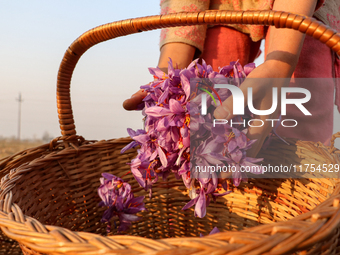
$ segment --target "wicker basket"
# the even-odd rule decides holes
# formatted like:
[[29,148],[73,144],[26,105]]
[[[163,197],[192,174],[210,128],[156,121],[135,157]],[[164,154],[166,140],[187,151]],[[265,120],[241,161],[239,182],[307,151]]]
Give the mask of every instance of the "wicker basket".
[[[106,225],[99,223],[104,209],[97,206],[100,199],[96,193],[101,172],[110,172],[120,177],[130,170],[127,164],[136,154],[136,150],[130,150],[123,154],[119,152],[131,139],[126,138],[104,141],[88,141],[76,134],[69,93],[71,77],[77,62],[85,51],[97,43],[120,36],[163,27],[169,27],[178,25],[235,23],[271,25],[292,28],[308,34],[325,43],[335,51],[340,53],[340,35],[311,18],[306,18],[288,13],[271,11],[249,12],[210,11],[197,13],[183,13],[124,20],[97,27],[83,34],[66,51],[59,70],[57,89],[58,112],[63,136],[55,139],[49,144],[22,152],[13,157],[0,161],[0,174],[5,175],[1,180],[0,200],[1,254],[20,254],[21,250],[27,254],[216,254],[340,254],[338,243],[340,220],[340,185],[338,179],[252,179],[236,188],[232,187],[232,193],[218,200],[207,208],[207,216],[202,219],[193,217],[193,210],[180,210],[189,200],[183,182],[171,177],[165,182],[158,182],[153,187],[153,198],[145,200],[148,211],[141,213],[143,220],[133,224],[128,236],[113,235],[105,237]],[[298,165],[305,162],[311,162],[319,164],[340,164],[340,152],[334,148],[334,139],[340,135],[334,135],[331,147],[326,147],[319,143],[290,140],[290,146],[275,140],[267,150],[261,152],[267,163],[280,161]],[[131,178],[127,179],[136,195],[146,195],[143,189]],[[215,225],[224,232],[202,238],[197,237],[200,233],[207,235]]]

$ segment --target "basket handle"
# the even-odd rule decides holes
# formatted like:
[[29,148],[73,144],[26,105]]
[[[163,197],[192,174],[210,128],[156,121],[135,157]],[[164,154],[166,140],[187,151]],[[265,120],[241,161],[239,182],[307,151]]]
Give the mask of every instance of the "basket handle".
[[340,138],[340,132],[336,132],[338,133],[333,134],[330,142],[331,143],[329,148],[329,152],[332,153],[333,153],[337,150],[338,150],[335,146],[335,140],[338,138]]
[[206,24],[245,24],[268,25],[274,26],[277,28],[290,28],[301,32],[311,36],[325,44],[340,55],[340,33],[333,29],[310,17],[306,17],[281,11],[210,11],[200,12],[178,13],[129,19],[110,23],[94,28],[84,33],[73,42],[66,51],[59,68],[57,83],[57,100],[58,116],[62,135],[67,136],[76,135],[70,95],[70,88],[71,78],[75,67],[80,57],[91,47],[101,42],[118,37],[130,34],[167,27],[184,26]]

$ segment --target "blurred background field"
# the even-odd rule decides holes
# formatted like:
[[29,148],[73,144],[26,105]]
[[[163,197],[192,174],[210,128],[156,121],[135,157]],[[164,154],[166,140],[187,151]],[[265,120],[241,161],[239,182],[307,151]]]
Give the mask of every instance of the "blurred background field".
[[0,138],[0,160],[5,157],[9,156],[26,149],[36,147],[45,143],[47,143],[45,141],[41,140],[19,140],[12,138]]

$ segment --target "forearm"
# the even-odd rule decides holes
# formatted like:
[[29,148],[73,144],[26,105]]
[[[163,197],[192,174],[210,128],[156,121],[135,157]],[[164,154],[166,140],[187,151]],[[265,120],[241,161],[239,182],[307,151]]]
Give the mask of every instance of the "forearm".
[[160,54],[158,65],[159,68],[164,71],[167,72],[169,58],[171,58],[173,63],[173,66],[181,69],[185,68],[192,62],[196,49],[196,48],[190,45],[183,43],[169,43],[164,45],[161,49]]
[[[270,27],[267,45],[267,52],[266,59],[264,64],[269,68],[272,69],[272,78],[278,78],[291,77],[298,62],[305,35],[298,31],[290,29],[279,29],[274,27]],[[310,0],[306,1],[302,0],[276,0],[274,3],[273,10],[285,11],[288,12],[295,13],[306,16],[312,16],[315,9],[317,0]]]
[[[264,78],[290,78],[292,75],[297,64],[304,39],[304,35],[296,31],[284,29],[269,28],[269,38],[267,42],[268,53],[265,62],[253,70],[241,85],[240,88],[246,96],[248,88],[252,88],[252,101],[254,108],[263,110],[271,108],[272,104],[272,92],[273,86],[277,87],[286,86],[287,79],[276,79],[275,83],[270,79]],[[265,120],[270,119],[277,119],[278,109],[268,116],[262,115],[255,115],[254,119],[262,120],[263,125],[256,127],[249,127],[247,137],[252,140],[256,140],[251,149],[247,151],[247,155],[252,157],[256,156],[269,132],[272,130],[272,126]],[[301,14],[307,16],[311,16],[315,10],[316,0],[275,0],[274,10],[284,11]],[[233,118],[233,98],[229,97],[214,111],[214,117],[218,119],[225,119],[229,120]],[[250,78],[263,78],[261,79],[252,79]],[[244,101],[247,102],[247,97]]]

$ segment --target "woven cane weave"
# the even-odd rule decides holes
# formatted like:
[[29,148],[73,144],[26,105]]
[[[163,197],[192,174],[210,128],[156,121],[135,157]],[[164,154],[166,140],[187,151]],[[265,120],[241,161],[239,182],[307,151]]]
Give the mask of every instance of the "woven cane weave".
[[[340,220],[340,187],[338,179],[250,179],[248,183],[242,183],[239,187],[229,186],[233,192],[207,207],[207,216],[202,219],[194,217],[193,210],[181,211],[182,207],[190,200],[182,181],[170,176],[167,181],[157,182],[153,187],[152,198],[145,200],[147,211],[140,213],[142,220],[133,224],[127,235],[119,235],[114,231],[106,237],[106,225],[100,222],[104,208],[97,207],[100,200],[96,192],[99,185],[99,178],[102,172],[108,172],[121,177],[130,170],[127,164],[135,157],[136,151],[132,149],[123,154],[119,151],[132,140],[125,138],[103,141],[89,141],[76,134],[70,98],[70,83],[72,74],[78,60],[86,50],[100,42],[124,35],[159,28],[179,25],[232,23],[261,24],[292,28],[308,34],[325,43],[336,52],[340,53],[340,35],[313,19],[275,11],[249,12],[210,11],[197,13],[183,13],[124,20],[97,27],[83,34],[66,51],[59,70],[57,88],[58,111],[62,136],[39,148],[25,151],[0,162],[2,177],[0,188],[0,200],[1,254],[105,254],[295,254],[340,254],[338,243]],[[330,148],[318,143],[287,139],[291,145],[287,145],[275,139],[266,150],[261,151],[260,157],[264,157],[267,163],[286,163],[299,165],[308,162],[320,164],[340,164],[339,152],[334,146],[334,139],[340,135],[335,134]],[[129,182],[136,196],[147,195],[135,180],[127,175],[123,178]],[[200,233],[206,235],[216,226],[223,232],[210,236],[198,237]]]

